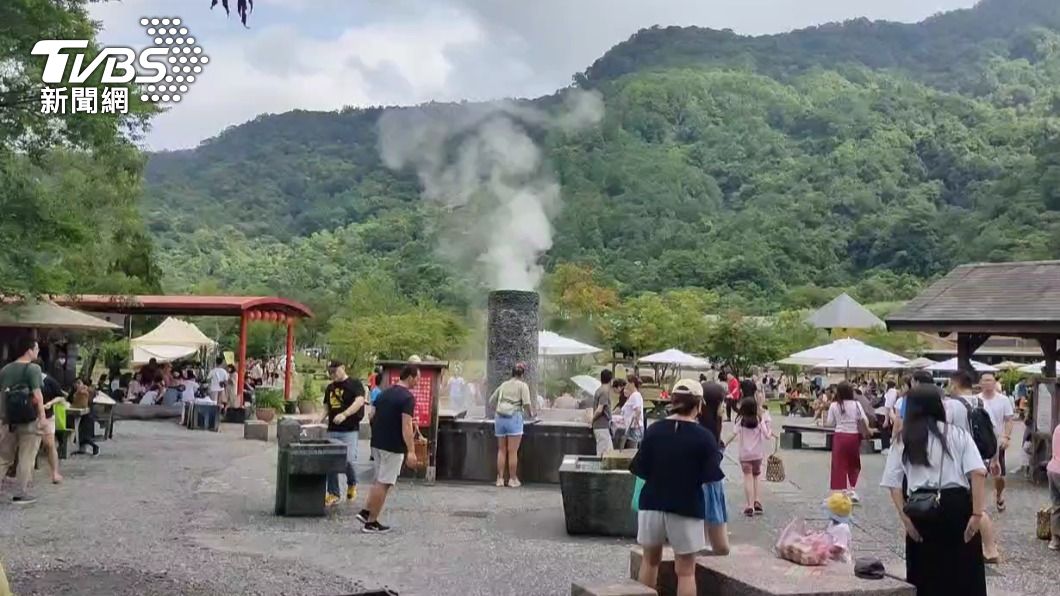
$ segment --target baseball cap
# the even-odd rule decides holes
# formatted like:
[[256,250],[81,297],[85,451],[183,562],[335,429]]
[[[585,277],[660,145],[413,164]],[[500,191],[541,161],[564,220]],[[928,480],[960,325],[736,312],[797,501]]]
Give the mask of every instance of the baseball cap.
[[675,394],[679,393],[690,394],[697,397],[702,397],[703,395],[702,385],[699,381],[691,379],[682,379],[677,381],[673,387],[671,393]]

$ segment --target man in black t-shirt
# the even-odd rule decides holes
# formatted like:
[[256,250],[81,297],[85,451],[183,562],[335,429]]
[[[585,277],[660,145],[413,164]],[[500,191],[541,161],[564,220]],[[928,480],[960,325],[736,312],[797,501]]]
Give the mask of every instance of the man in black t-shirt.
[[[324,394],[324,416],[322,420],[328,423],[327,433],[329,438],[342,442],[347,446],[346,470],[347,492],[347,500],[351,502],[357,498],[355,467],[357,459],[359,427],[364,415],[365,391],[361,382],[348,376],[342,363],[333,360],[328,367],[332,381],[327,387]],[[338,474],[327,474],[327,490],[325,505],[332,506],[340,501],[340,492]]]
[[358,513],[357,518],[365,524],[363,529],[364,533],[386,533],[390,528],[379,523],[378,518],[383,507],[390,487],[395,484],[403,463],[407,462],[410,468],[415,468],[418,464],[413,441],[415,433],[413,418],[415,399],[411,391],[418,384],[419,372],[415,365],[409,364],[401,370],[398,382],[384,390],[375,401],[372,421],[371,446],[376,478],[365,508]]

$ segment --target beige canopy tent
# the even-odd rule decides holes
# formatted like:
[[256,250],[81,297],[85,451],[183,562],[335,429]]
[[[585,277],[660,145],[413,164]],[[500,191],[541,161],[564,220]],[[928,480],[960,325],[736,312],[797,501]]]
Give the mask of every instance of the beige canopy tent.
[[0,327],[31,328],[42,328],[91,331],[117,330],[122,328],[112,323],[73,309],[61,306],[49,301],[40,301],[0,305]]
[[193,324],[173,317],[168,317],[155,329],[130,341],[132,352],[132,363],[137,364],[147,364],[152,358],[159,362],[167,362],[192,355],[201,350],[211,348],[217,344]]

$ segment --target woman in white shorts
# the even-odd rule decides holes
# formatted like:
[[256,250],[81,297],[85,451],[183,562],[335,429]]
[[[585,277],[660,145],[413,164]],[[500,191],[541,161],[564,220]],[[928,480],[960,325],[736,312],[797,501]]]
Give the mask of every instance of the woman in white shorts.
[[681,380],[675,385],[671,394],[671,416],[648,427],[639,450],[630,467],[632,473],[645,481],[638,502],[638,543],[645,549],[638,578],[640,582],[655,589],[664,545],[668,542],[674,552],[678,596],[696,596],[695,556],[706,547],[704,524],[707,515],[702,485],[723,478],[720,466],[722,455],[715,437],[700,425],[697,419],[703,400],[702,385],[696,380]]

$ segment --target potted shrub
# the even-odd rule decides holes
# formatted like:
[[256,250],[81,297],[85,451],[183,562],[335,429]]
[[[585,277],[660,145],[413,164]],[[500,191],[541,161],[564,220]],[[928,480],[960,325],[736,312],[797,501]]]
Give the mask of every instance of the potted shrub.
[[277,413],[284,411],[285,403],[283,397],[282,391],[275,389],[269,389],[263,388],[257,390],[255,396],[255,413],[258,420],[270,422],[274,419]]
[[314,414],[322,411],[322,398],[320,394],[319,389],[312,381],[311,375],[306,375],[304,379],[301,394],[298,399],[297,404],[298,410],[300,414]]

